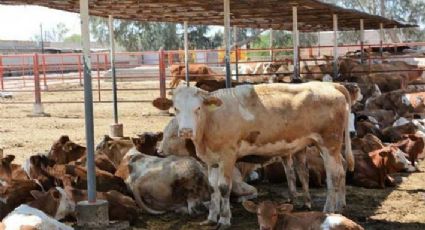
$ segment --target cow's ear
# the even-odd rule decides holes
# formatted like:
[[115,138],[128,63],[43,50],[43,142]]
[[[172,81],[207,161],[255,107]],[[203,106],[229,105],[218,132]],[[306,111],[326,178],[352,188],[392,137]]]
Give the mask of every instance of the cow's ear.
[[244,201],[242,204],[243,206],[248,212],[253,213],[257,213],[257,211],[258,205],[252,201]]
[[291,204],[281,204],[277,206],[276,209],[278,214],[282,214],[291,212],[293,209],[293,205]]
[[34,197],[32,198],[38,199],[45,195],[45,193],[41,191],[37,190],[33,190],[29,192],[31,193],[30,194]]
[[222,105],[223,104],[222,100],[218,98],[213,96],[208,96],[210,97],[206,97],[203,102],[205,104],[203,105],[210,106],[214,106],[218,107]]
[[60,200],[61,196],[61,194],[58,190],[54,189],[50,191],[51,196],[56,200]]
[[69,136],[65,135],[62,135],[59,139],[59,143],[64,144],[69,141],[70,141]]
[[163,139],[163,132],[158,132],[156,133],[157,141],[162,141]]
[[13,155],[5,155],[7,156],[1,159],[2,161],[2,163],[9,164],[15,159],[15,156]]
[[160,110],[166,110],[170,109],[173,105],[173,101],[169,99],[165,98],[159,98],[155,99],[152,103],[152,105],[156,108]]

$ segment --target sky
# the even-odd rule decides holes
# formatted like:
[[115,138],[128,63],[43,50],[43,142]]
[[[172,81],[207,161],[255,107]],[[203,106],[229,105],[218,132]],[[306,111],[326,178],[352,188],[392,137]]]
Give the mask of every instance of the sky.
[[54,27],[61,22],[65,24],[70,30],[68,35],[80,33],[80,20],[78,14],[36,6],[10,6],[0,5],[0,40],[31,40],[31,38],[40,33],[40,24],[43,24],[43,30],[47,30]]

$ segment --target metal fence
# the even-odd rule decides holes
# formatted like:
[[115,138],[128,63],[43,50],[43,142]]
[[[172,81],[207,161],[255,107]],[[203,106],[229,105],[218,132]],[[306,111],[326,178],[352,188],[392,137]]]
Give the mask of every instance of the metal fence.
[[[34,93],[34,100],[16,101],[2,101],[2,103],[33,103],[37,100],[42,100],[42,103],[82,103],[82,100],[43,100],[43,94],[48,93],[62,94],[68,92],[82,92],[83,73],[82,60],[82,54],[75,53],[67,54],[34,54],[0,55],[0,90],[4,92],[19,93]],[[184,62],[184,50],[173,50],[171,51],[121,52],[116,54],[117,78],[119,82],[127,82],[127,87],[118,87],[118,91],[152,91],[164,97],[166,84],[160,85],[160,79],[165,80],[169,78],[169,70],[167,69],[170,65]],[[232,50],[231,59],[231,64],[264,63],[272,62],[292,64],[293,56],[293,48],[276,48],[272,49],[242,49]],[[93,90],[95,96],[95,102],[110,102],[105,100],[102,94],[111,91],[109,53],[91,53]],[[192,50],[188,53],[190,63],[203,63],[212,68],[217,75],[224,76],[224,50]],[[313,47],[299,47],[299,60],[302,65],[316,65],[325,64],[333,61],[325,56],[333,53],[333,46],[317,46]],[[395,55],[388,57],[378,56],[368,56],[364,58],[370,65],[375,62],[384,60],[413,60],[425,57],[422,55],[405,54],[407,55]],[[361,49],[360,45],[345,45],[338,47],[338,53],[341,59],[348,52],[353,52]],[[414,46],[425,47],[425,42],[421,43],[384,44],[383,49],[392,49],[403,46]],[[141,98],[136,100],[122,99],[118,102],[148,102],[152,101]],[[380,46],[379,44],[367,44],[362,48],[369,49]],[[136,84],[148,81],[153,83],[149,85]],[[66,84],[67,87],[55,87]],[[292,74],[291,71],[285,74]]]

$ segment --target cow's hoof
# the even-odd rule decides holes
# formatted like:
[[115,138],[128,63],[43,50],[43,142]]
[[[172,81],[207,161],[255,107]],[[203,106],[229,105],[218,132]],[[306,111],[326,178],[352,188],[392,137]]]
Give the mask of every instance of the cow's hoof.
[[217,223],[211,220],[208,219],[200,223],[200,226],[212,226],[216,224]]
[[215,229],[218,230],[225,230],[230,229],[231,225],[230,224],[226,224],[221,223],[217,224],[217,225]]

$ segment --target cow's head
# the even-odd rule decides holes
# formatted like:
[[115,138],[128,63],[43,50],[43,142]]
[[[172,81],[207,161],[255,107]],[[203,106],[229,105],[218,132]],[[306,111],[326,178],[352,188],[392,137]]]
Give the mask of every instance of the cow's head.
[[258,221],[259,227],[260,225],[260,230],[271,230],[275,229],[276,224],[278,220],[278,216],[279,214],[283,214],[291,212],[293,209],[293,205],[289,204],[283,204],[277,205],[270,201],[265,201],[259,204],[257,204],[251,201],[244,201],[243,204],[244,208],[249,212],[257,214]]
[[196,139],[198,133],[202,128],[205,124],[206,118],[207,113],[216,109],[216,108],[221,106],[223,102],[218,98],[209,93],[208,92],[195,87],[191,87],[181,86],[176,89],[173,93],[173,105],[175,110],[177,123],[179,128],[178,131],[178,136],[187,139]]
[[59,187],[51,188],[48,192],[43,192],[36,190],[31,191],[31,195],[36,199],[28,204],[29,205],[42,211],[58,220],[62,219],[71,214],[75,211],[75,203],[69,195],[65,191],[65,190]]
[[69,139],[69,137],[64,135],[59,138],[59,140],[54,143],[51,148],[48,154],[48,158],[55,161],[56,163],[61,164],[66,164],[72,161],[75,161],[85,155],[86,149],[85,147],[77,144],[73,142]]
[[384,158],[385,166],[388,172],[389,173],[393,173],[403,171],[412,172],[417,170],[407,158],[405,153],[395,146],[389,146],[379,150],[379,155]]

